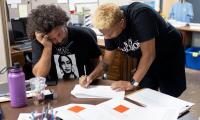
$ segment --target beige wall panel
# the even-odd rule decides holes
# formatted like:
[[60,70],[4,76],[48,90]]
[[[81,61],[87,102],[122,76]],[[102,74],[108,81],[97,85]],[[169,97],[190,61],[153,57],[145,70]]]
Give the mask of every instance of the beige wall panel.
[[110,2],[108,3],[114,3],[118,5],[125,5],[129,4],[133,2],[133,0],[99,0],[100,5],[101,4]]
[[57,0],[31,0],[32,8],[33,9],[34,9],[38,6],[44,4],[56,4],[57,2]]

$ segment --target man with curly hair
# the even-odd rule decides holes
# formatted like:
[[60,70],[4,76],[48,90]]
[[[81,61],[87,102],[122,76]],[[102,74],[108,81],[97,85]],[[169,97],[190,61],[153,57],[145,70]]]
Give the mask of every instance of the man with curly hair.
[[151,7],[139,2],[134,2],[132,4],[120,7],[114,4],[110,3],[104,4],[99,6],[95,12],[93,19],[93,25],[97,28],[103,33],[105,40],[105,44],[106,50],[103,59],[92,73],[84,79],[82,80],[81,85],[87,87],[92,81],[103,73],[102,71],[108,68],[111,64],[114,58],[115,52],[117,48],[121,49],[125,53],[132,57],[138,58],[138,62],[136,70],[132,78],[132,80],[128,81],[120,80],[113,83],[112,86],[113,89],[122,90],[134,90],[139,86],[143,88],[151,88],[157,90],[159,89],[162,92],[176,97],[180,95],[186,89],[185,68],[185,61],[184,48],[182,44],[182,36],[173,26],[168,23],[153,9]]
[[[66,25],[69,20],[69,18],[64,10],[54,5],[42,5],[32,10],[28,17],[27,27],[27,31],[29,38],[33,39],[32,44],[32,57],[33,67],[32,71],[35,76],[47,77],[47,83],[49,80],[55,81],[59,79],[76,79],[80,77],[78,76],[84,75],[84,64],[87,70],[87,75],[94,69],[94,65],[98,62],[101,55],[101,52],[97,44],[97,40],[96,35],[92,30],[88,28],[76,27],[70,27]],[[71,60],[72,67],[69,68],[73,70],[74,74],[72,78],[71,77],[67,78],[63,78],[64,74],[63,70],[60,67],[62,63],[59,59],[64,56]]]

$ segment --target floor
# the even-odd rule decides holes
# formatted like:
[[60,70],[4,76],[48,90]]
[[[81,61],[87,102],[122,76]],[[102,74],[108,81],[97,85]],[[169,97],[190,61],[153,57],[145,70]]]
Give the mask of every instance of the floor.
[[199,118],[199,120],[200,120],[200,71],[198,70],[194,70],[186,68],[186,74],[187,84],[187,88],[185,92],[184,90],[184,92],[180,97],[181,99],[191,102],[195,103],[195,104],[190,111],[195,118]]

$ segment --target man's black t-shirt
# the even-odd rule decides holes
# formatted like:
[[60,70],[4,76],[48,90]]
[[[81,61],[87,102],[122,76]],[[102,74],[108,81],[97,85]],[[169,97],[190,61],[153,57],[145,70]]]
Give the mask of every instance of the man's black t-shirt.
[[[72,27],[68,27],[68,40],[65,40],[63,44],[61,45],[53,45],[52,52],[50,74],[49,72],[48,78],[50,77],[51,80],[64,79],[75,79],[79,77],[84,74],[84,64],[86,67],[87,74],[88,74],[94,69],[92,64],[91,64],[90,60],[98,57],[102,54],[97,44],[97,40],[96,35],[92,30],[88,28]],[[37,40],[34,40],[32,44],[32,61],[34,66],[37,63],[41,56],[42,55],[43,47]]]

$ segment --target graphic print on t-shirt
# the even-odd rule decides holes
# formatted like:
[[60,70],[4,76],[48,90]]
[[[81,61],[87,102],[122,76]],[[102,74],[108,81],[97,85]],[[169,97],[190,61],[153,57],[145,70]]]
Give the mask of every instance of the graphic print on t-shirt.
[[75,54],[68,55],[64,55],[64,56],[56,54],[55,56],[54,54],[54,59],[56,67],[58,79],[75,79],[79,77],[79,74],[76,62],[76,59]]
[[137,41],[139,40],[137,40],[133,42],[133,41],[130,37],[127,41],[123,42],[123,47],[121,49],[122,51],[128,53],[130,51],[135,51],[139,49],[140,47],[140,43]]
[[73,43],[73,41],[72,41],[66,45],[57,47],[55,47],[57,52],[57,54],[62,55],[66,55],[71,54],[69,48]]

